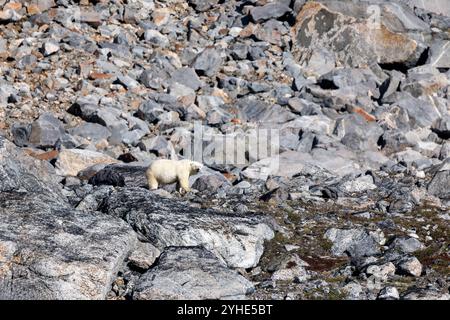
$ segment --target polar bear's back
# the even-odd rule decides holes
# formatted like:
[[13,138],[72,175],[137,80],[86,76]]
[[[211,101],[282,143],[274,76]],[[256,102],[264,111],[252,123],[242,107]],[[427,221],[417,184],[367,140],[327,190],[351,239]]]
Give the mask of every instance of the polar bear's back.
[[159,182],[164,184],[168,184],[173,183],[177,181],[180,173],[180,169],[182,171],[190,170],[182,167],[190,164],[186,162],[167,159],[158,159],[153,162],[148,169]]

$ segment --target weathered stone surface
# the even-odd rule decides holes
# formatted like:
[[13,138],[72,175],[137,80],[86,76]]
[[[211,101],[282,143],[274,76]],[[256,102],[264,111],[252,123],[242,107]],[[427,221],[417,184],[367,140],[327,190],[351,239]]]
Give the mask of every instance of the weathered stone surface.
[[278,2],[269,3],[263,6],[259,7],[255,7],[250,10],[250,14],[253,20],[253,21],[258,22],[271,19],[273,18],[277,18],[281,17],[287,13],[291,11],[291,9],[286,5],[277,1]]
[[0,299],[105,299],[111,284],[128,253],[134,246],[137,240],[136,235],[128,225],[119,219],[106,216],[98,212],[85,212],[72,209],[61,192],[59,184],[54,180],[56,176],[47,162],[41,161],[25,155],[2,137],[0,139],[0,218]]
[[445,0],[429,0],[425,1],[419,0],[399,0],[402,2],[412,7],[418,7],[434,13],[450,16],[450,4]]
[[264,159],[254,163],[243,171],[243,175],[249,179],[266,180],[270,175],[290,178],[296,175],[303,175],[320,173],[325,174],[331,173],[335,175],[342,176],[349,174],[356,174],[361,171],[361,166],[355,161],[355,157],[352,153],[345,150],[332,150],[314,149],[311,155],[300,152],[287,151],[277,156]]
[[100,170],[93,176],[89,179],[89,182],[94,185],[106,185],[134,187],[141,187],[146,188],[148,187],[148,183],[146,179],[145,172],[149,165],[141,163],[136,163],[124,164],[111,164],[106,166]]
[[61,122],[49,113],[45,113],[37,120],[32,124],[30,133],[29,142],[39,147],[54,147],[59,140],[61,140],[64,133],[64,128]]
[[[338,3],[323,4],[312,1],[304,5],[297,17],[296,24],[293,28],[293,37],[295,46],[302,52],[313,52],[318,48],[326,48],[335,54],[337,60],[344,64],[355,67],[368,65],[372,62],[387,63],[402,63],[413,62],[418,59],[418,51],[421,52],[417,42],[405,34],[397,33],[389,30],[382,20],[379,25],[369,18],[361,20],[326,7]],[[361,4],[361,11],[367,11],[369,4]],[[354,4],[355,10],[359,6]]]
[[397,264],[398,272],[411,276],[418,277],[421,275],[423,267],[419,260],[415,257],[408,257],[401,259]]
[[87,168],[96,164],[106,164],[117,163],[118,161],[102,153],[97,152],[88,150],[74,149],[63,149],[59,154],[56,164],[56,171],[58,175],[65,176],[75,176],[81,171]]
[[450,68],[450,41],[438,41],[431,46],[428,60],[429,59],[428,63],[432,66],[436,67],[437,68]]
[[61,194],[61,188],[55,175],[55,170],[48,162],[39,160],[27,155],[16,147],[10,142],[0,135],[0,193],[5,192],[19,192],[45,194],[52,195],[64,202],[64,199]]
[[223,61],[219,49],[213,48],[207,48],[201,52],[195,59],[192,66],[200,75],[204,75],[209,77],[214,76],[219,69],[222,65]]
[[0,197],[2,204],[0,211],[0,248],[2,248],[0,256],[0,299],[104,299],[123,261],[137,240],[133,230],[122,221],[97,213],[76,211],[65,206],[59,201],[37,194],[26,194],[18,192],[1,192]]
[[334,255],[341,256],[346,254],[352,257],[358,257],[371,256],[380,252],[380,236],[375,233],[371,233],[363,229],[355,229],[345,230],[332,228],[325,233],[324,237],[332,242],[333,244],[331,251]]
[[428,191],[432,194],[443,199],[450,199],[450,191],[448,187],[450,184],[450,162],[448,161],[442,165],[438,172],[437,172],[428,186]]
[[145,243],[139,242],[137,245],[135,250],[129,255],[128,260],[129,264],[134,268],[141,270],[145,270],[149,269],[160,255],[160,251],[155,247],[149,243]]
[[245,295],[252,292],[254,288],[250,282],[235,271],[230,270],[209,251],[201,247],[169,247],[162,254],[157,265],[142,276],[133,294],[133,298],[139,300],[180,299],[196,300],[201,299],[240,299],[245,298]]
[[248,268],[256,266],[263,252],[265,240],[269,240],[275,235],[263,217],[254,215],[248,217],[235,214],[223,214],[210,210],[204,210],[187,207],[182,203],[167,199],[160,198],[143,189],[125,189],[114,193],[106,200],[102,211],[113,216],[120,217],[126,221],[140,234],[159,249],[163,249],[168,246],[193,246],[202,245],[215,254],[230,267],[237,267]]

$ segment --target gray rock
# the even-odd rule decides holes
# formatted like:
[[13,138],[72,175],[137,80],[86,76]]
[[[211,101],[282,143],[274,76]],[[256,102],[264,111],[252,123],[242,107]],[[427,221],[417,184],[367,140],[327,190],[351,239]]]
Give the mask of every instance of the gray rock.
[[342,143],[351,149],[361,151],[370,150],[374,151],[379,149],[377,143],[379,139],[383,134],[383,130],[376,122],[368,122],[362,117],[358,115],[352,114],[351,115],[347,115],[337,120],[334,132],[341,140]]
[[343,184],[342,187],[345,192],[352,193],[356,193],[365,192],[369,190],[373,190],[377,188],[377,187],[374,183],[373,179],[370,175],[366,175],[358,178],[357,179],[348,181]]
[[266,180],[270,175],[291,178],[300,175],[319,175],[328,176],[330,175],[342,177],[346,175],[361,173],[361,166],[355,160],[355,155],[346,150],[338,149],[332,149],[326,150],[319,148],[314,148],[310,154],[306,154],[302,152],[287,151],[275,156],[261,160],[252,164],[241,173],[249,179],[262,180]]
[[373,276],[377,279],[382,281],[386,281],[389,277],[394,275],[396,270],[395,265],[391,262],[390,262],[380,265],[371,265],[366,269],[365,273],[369,276]]
[[450,191],[448,187],[450,184],[450,162],[448,161],[443,164],[436,174],[434,176],[432,180],[428,186],[428,190],[431,194],[436,196],[442,199],[450,199]]
[[399,300],[400,298],[399,292],[398,292],[397,288],[388,286],[388,287],[383,288],[378,294],[377,299],[382,300]]
[[291,12],[291,9],[286,5],[278,1],[270,3],[263,6],[255,7],[250,10],[250,15],[254,22],[260,22],[271,19],[275,18],[279,18],[285,15],[286,13]]
[[138,242],[135,250],[129,255],[128,260],[129,264],[134,268],[141,270],[147,270],[153,265],[156,260],[160,255],[160,251],[151,244],[147,243]]
[[405,20],[404,25],[410,24],[412,30],[417,29],[425,31],[428,26],[418,19],[409,11],[401,7],[389,6],[378,7],[381,13],[385,11],[390,14],[384,15],[379,27],[373,24],[378,23],[371,16],[371,4],[367,2],[347,2],[331,1],[323,4],[315,3],[305,5],[299,13],[297,21],[294,27],[294,48],[298,49],[302,62],[309,60],[313,51],[319,48],[328,50],[334,54],[340,63],[354,67],[371,65],[371,61],[378,63],[413,63],[418,60],[425,47],[407,34],[398,32],[395,20]]
[[418,127],[429,127],[433,125],[441,116],[439,110],[428,100],[424,100],[412,97],[405,96],[396,101],[396,103],[399,107],[405,110],[409,118],[409,123],[413,128]]
[[406,293],[402,294],[401,300],[439,300],[446,301],[450,300],[450,294],[448,293],[443,293],[436,290],[419,288],[419,289],[408,290]]
[[31,133],[31,125],[29,124],[22,124],[14,123],[11,129],[11,133],[13,137],[13,141],[16,146],[22,147],[26,146],[29,142],[29,138]]
[[164,114],[166,112],[162,106],[155,102],[151,100],[147,100],[142,103],[139,108],[138,114],[140,118],[152,123],[158,120],[160,116]]
[[184,85],[189,87],[195,91],[199,89],[202,85],[203,84],[198,77],[193,68],[181,68],[172,73],[171,76],[172,81],[177,82]]
[[237,106],[238,110],[238,116],[242,121],[249,122],[256,122],[268,124],[273,123],[275,124],[280,123],[285,123],[296,118],[295,114],[292,113],[288,108],[284,108],[278,105],[270,105],[262,101],[254,99],[240,99]]
[[421,8],[433,13],[440,14],[447,16],[450,16],[450,7],[449,3],[445,0],[429,0],[425,1],[419,0],[399,0],[402,2],[408,5],[413,8],[416,7]]
[[189,0],[188,3],[192,6],[193,6],[196,11],[203,12],[210,10],[211,8],[219,2],[219,0]]
[[428,63],[432,66],[436,67],[437,68],[450,68],[450,41],[437,41],[431,46],[429,54]]
[[87,169],[87,168],[96,164],[108,164],[117,163],[118,161],[113,158],[102,153],[88,150],[76,149],[63,149],[59,154],[55,165],[57,174],[63,176],[76,176],[81,171]]
[[47,41],[49,42],[45,42],[42,47],[42,51],[45,57],[52,55],[60,50],[60,47],[56,42],[52,41]]
[[54,147],[58,141],[62,139],[62,137],[65,133],[64,127],[61,122],[50,113],[45,113],[39,117],[39,119],[34,122],[31,127],[31,131],[29,139],[29,142],[35,146],[45,148],[50,147]]
[[192,66],[196,71],[200,75],[204,75],[210,77],[214,76],[222,66],[223,60],[221,56],[221,52],[216,48],[212,47],[208,47],[198,54],[193,63]]
[[182,203],[169,199],[160,198],[143,189],[126,189],[113,193],[106,201],[102,210],[111,215],[123,218],[139,233],[143,235],[148,241],[159,249],[163,249],[168,246],[193,246],[202,245],[213,252],[230,267],[237,267],[248,268],[256,266],[263,252],[264,241],[272,238],[274,234],[263,217],[258,215],[246,216],[235,214],[223,214],[210,210],[203,210],[189,207]]
[[169,44],[169,39],[158,31],[150,29],[145,31],[144,36],[145,40],[155,46],[164,48],[168,46]]
[[388,246],[392,249],[397,250],[403,253],[413,253],[417,251],[425,249],[425,246],[418,240],[414,238],[410,237],[411,238],[402,237],[398,237],[394,239],[394,241]]
[[176,157],[176,155],[174,147],[172,143],[164,137],[162,136],[158,136],[151,138],[142,140],[142,144],[145,146],[145,150],[149,152],[153,153],[160,157],[167,158],[171,158]]
[[169,247],[162,254],[157,265],[142,276],[133,293],[133,299],[138,300],[151,300],[168,299],[174,300],[228,299],[244,299],[245,295],[253,292],[254,288],[250,282],[236,272],[229,269],[221,262],[209,251],[201,247]]
[[305,268],[309,266],[309,264],[302,260],[295,254],[291,255],[293,256],[287,258],[280,262],[279,266],[277,266],[277,270],[273,273],[271,279],[274,281],[294,281],[297,283],[305,282],[311,278],[311,276]]
[[421,276],[423,267],[419,260],[415,257],[406,257],[401,259],[396,263],[397,269],[397,270],[400,274],[404,274],[415,277],[419,277]]
[[161,88],[166,82],[169,78],[169,73],[165,70],[163,68],[155,66],[150,69],[147,69],[143,71],[139,77],[139,80],[145,87],[157,90]]
[[[99,213],[75,211],[59,201],[39,194],[14,193],[0,193],[1,206],[0,211],[0,247],[2,247],[0,265],[3,271],[0,277],[0,299],[37,299],[41,300],[56,299],[66,300],[79,299],[105,299],[112,283],[124,260],[137,241],[135,234],[124,222]],[[18,278],[17,274],[26,275]]]
[[229,185],[229,183],[226,179],[226,178],[222,176],[222,177],[218,174],[206,174],[208,175],[203,175],[197,178],[191,187],[199,191],[216,192],[222,185],[227,184]]
[[92,141],[97,142],[104,139],[108,139],[111,135],[111,133],[109,129],[101,125],[94,123],[83,123],[78,126],[74,128],[69,129],[68,131],[71,135],[78,136],[85,138]]
[[450,115],[445,115],[435,123],[432,128],[434,132],[435,132],[441,137],[444,139],[449,139],[450,137]]
[[0,275],[0,299],[105,299],[112,283],[124,260],[137,241],[135,233],[122,221],[97,212],[77,211],[71,208],[63,195],[53,170],[48,163],[25,155],[9,142],[0,137],[0,216],[0,267],[2,271]]
[[[106,166],[102,168],[91,177],[88,182],[94,185],[110,185],[117,186],[136,187],[147,188],[148,184],[145,176],[145,172],[148,168],[148,164],[139,163],[135,163],[125,164],[120,163],[118,164],[111,164]],[[117,184],[116,181],[123,181],[123,184]]]
[[331,251],[333,255],[340,256],[347,254],[351,257],[355,258],[375,255],[380,253],[380,239],[378,235],[363,229],[348,229],[350,230],[332,228],[325,233],[324,237],[332,242],[333,244]]
[[55,199],[59,199],[63,204],[67,200],[62,196],[61,187],[55,174],[55,170],[51,164],[47,162],[39,160],[27,155],[3,137],[0,135],[0,193],[15,192],[45,194],[52,195]]

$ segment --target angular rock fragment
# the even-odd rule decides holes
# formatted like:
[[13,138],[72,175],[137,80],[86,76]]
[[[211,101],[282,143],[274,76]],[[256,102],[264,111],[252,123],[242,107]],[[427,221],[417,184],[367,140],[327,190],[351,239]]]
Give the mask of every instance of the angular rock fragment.
[[235,271],[229,269],[210,252],[201,247],[169,247],[162,254],[158,262],[157,266],[148,271],[140,279],[133,293],[133,298],[137,300],[150,300],[171,299],[176,300],[227,299],[244,299],[245,295],[251,293],[254,289],[253,285],[246,279]]

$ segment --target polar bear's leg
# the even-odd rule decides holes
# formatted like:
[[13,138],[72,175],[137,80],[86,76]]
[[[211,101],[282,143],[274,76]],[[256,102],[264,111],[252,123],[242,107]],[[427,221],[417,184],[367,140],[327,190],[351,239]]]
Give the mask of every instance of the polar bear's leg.
[[187,173],[183,173],[179,178],[179,184],[182,190],[183,189],[186,193],[190,192],[189,181],[189,172]]
[[154,190],[158,189],[158,182],[156,178],[155,178],[153,174],[149,169],[146,173],[148,183],[149,187],[150,190]]

